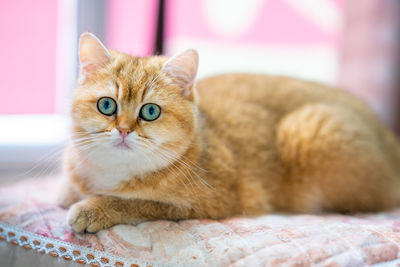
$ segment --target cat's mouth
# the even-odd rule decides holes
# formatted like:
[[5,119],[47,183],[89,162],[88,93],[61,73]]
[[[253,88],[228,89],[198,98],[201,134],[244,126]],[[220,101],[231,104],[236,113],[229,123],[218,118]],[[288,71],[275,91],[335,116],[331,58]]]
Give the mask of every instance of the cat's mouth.
[[120,141],[120,142],[115,144],[115,147],[122,149],[132,149],[132,147],[128,145],[125,141]]

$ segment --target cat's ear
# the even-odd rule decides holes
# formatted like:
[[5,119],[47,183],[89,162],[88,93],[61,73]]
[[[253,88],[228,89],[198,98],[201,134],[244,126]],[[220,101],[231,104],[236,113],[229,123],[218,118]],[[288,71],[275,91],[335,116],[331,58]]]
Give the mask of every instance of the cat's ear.
[[85,32],[81,34],[79,42],[79,52],[80,74],[80,80],[84,81],[86,77],[109,62],[111,60],[111,56],[105,47],[98,38],[94,35],[88,32]]
[[170,76],[179,86],[183,88],[183,92],[184,96],[188,96],[192,94],[192,89],[197,72],[198,66],[198,60],[199,62],[198,53],[194,50],[187,50],[171,58],[163,64],[162,70]]

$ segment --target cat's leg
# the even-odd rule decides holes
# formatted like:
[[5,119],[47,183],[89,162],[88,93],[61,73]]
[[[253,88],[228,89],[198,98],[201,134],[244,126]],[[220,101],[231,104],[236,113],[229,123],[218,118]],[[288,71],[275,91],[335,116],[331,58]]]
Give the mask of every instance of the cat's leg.
[[58,205],[64,208],[68,208],[73,204],[77,202],[83,198],[82,193],[79,192],[79,190],[75,184],[71,182],[69,175],[72,175],[68,173],[65,173],[60,184],[56,202]]
[[117,224],[130,224],[135,225],[141,222],[154,219],[170,219],[174,220],[185,219],[192,217],[192,209],[188,208],[180,207],[158,202],[132,199],[125,199],[109,196],[93,196],[72,205],[67,216],[67,220],[74,230],[78,232],[96,232],[100,230],[105,229]]
[[277,148],[282,163],[287,171],[287,175],[283,190],[287,196],[289,210],[301,212],[317,212],[322,209],[344,211],[367,210],[377,210],[394,206],[399,194],[399,180],[393,167],[389,162],[386,155],[391,148],[384,146],[377,127],[369,116],[361,115],[349,108],[337,105],[321,104],[311,104],[294,111],[282,119],[277,128]]

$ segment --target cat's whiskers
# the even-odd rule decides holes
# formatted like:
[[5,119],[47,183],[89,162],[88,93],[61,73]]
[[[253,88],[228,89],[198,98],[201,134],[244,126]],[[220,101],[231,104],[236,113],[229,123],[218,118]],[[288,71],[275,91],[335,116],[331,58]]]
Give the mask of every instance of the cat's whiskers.
[[[187,186],[184,181],[181,180],[179,175],[176,173],[174,168],[178,169],[177,168],[172,162],[164,157],[163,159],[167,161],[168,164],[166,168],[167,168],[172,175],[173,178],[178,181],[188,190],[189,190]],[[135,144],[138,145],[137,147],[143,154],[147,156],[146,153],[146,152],[150,152],[152,155],[157,156],[157,154],[149,147],[145,144],[138,141],[135,141]],[[195,194],[194,188],[192,186],[192,190]],[[187,179],[185,175],[184,174],[184,178]],[[143,151],[142,148],[140,146],[143,146]],[[171,176],[166,176],[169,177]]]
[[[200,171],[205,172],[209,172],[209,171],[202,168],[189,159],[185,156],[184,155],[180,155],[172,150],[166,146],[162,144],[159,144],[160,148],[161,148],[167,151],[167,152],[172,154],[178,157],[182,158],[187,161],[185,163],[189,165],[194,168],[198,169]],[[174,145],[170,145],[168,146],[172,146]],[[176,145],[175,147],[177,147]]]
[[142,142],[147,140],[144,139],[140,139],[136,141],[136,144],[143,147],[146,151],[151,153],[155,156],[156,156],[160,157],[166,161],[167,165],[167,169],[169,169],[177,179],[181,181],[187,190],[186,184],[182,181],[179,179],[179,175],[175,172],[175,170],[179,171],[182,175],[184,179],[186,179],[192,188],[192,190],[197,196],[197,192],[195,191],[190,179],[185,174],[183,171],[176,166],[174,160],[172,160],[164,155],[156,152],[160,152],[159,151],[155,151],[154,146],[153,144],[146,142]]
[[200,188],[200,187],[196,180],[198,180],[193,177],[194,174],[196,176],[201,183],[201,185],[206,186],[207,189],[215,190],[215,188],[207,183],[201,176],[187,165],[185,165],[185,162],[180,160],[177,162],[181,163],[181,165],[188,173],[192,179],[195,184]]
[[[158,146],[162,147],[170,153],[175,154],[177,157],[185,159],[187,164],[190,164],[190,166],[199,170],[200,171],[205,172],[209,172],[209,171],[201,167],[185,156],[183,155],[181,155],[173,151],[168,147],[166,145],[160,144]],[[169,144],[167,145],[173,148],[179,148],[179,145],[177,144]],[[149,138],[143,138],[147,140]]]
[[[189,171],[188,174],[191,176],[189,177],[187,176],[182,169],[177,166],[173,159],[166,157],[167,156],[163,154],[158,152],[157,154],[162,157],[167,161],[169,165],[167,166],[171,166],[182,174],[183,178],[187,180],[189,184],[192,189],[193,193],[195,194],[197,199],[198,199],[198,193],[193,186],[192,181],[196,184],[197,188],[201,190],[197,184],[194,180],[192,176]],[[186,170],[184,166],[180,165],[185,169],[183,170]]]
[[[144,138],[138,138],[140,139],[144,142],[148,144],[153,150],[158,149],[158,153],[159,157],[160,155],[167,159],[170,165],[171,164],[175,162],[181,163],[180,164],[180,165],[189,175],[191,179],[182,173],[186,179],[192,184],[191,181],[201,190],[200,185],[197,183],[192,174],[193,174],[200,180],[201,184],[205,186],[209,189],[215,190],[215,187],[214,187],[210,185],[197,173],[192,169],[190,165],[183,160],[178,158],[179,155],[177,154],[174,155],[165,149],[161,147],[151,143],[151,140]],[[179,169],[181,172],[183,171]]]
[[69,143],[77,143],[83,141],[88,141],[92,140],[93,142],[95,139],[95,137],[80,137],[78,138],[71,138],[69,141]]
[[86,160],[89,159],[89,156],[99,149],[98,141],[105,141],[107,137],[104,133],[100,133],[102,134],[98,134],[82,138],[78,138],[71,140],[70,139],[70,143],[75,149],[76,153],[77,153],[84,157]]
[[20,177],[25,177],[29,174],[30,174],[36,170],[41,170],[33,176],[36,178],[38,178],[43,176],[47,176],[54,173],[58,169],[56,168],[60,163],[61,154],[65,150],[61,149],[51,154],[50,154],[41,160],[35,161],[34,166],[27,171],[23,173],[22,173]]
[[96,147],[96,144],[92,143],[88,143],[86,144],[80,145],[75,147],[76,151],[80,154],[92,151],[93,150],[91,149]]
[[70,144],[74,145],[78,145],[87,143],[94,142],[95,138],[82,138],[78,139],[70,140]]
[[70,143],[74,148],[79,149],[77,148],[82,149],[90,145],[97,145],[94,142],[95,139],[87,139],[85,140],[79,140],[71,141]]
[[72,135],[72,137],[77,136],[92,136],[93,134],[89,132],[73,132]]
[[[65,149],[65,144],[60,145],[62,146],[58,146],[54,148],[40,156],[41,157],[37,160],[36,160],[34,164],[31,168],[20,175],[22,177],[24,177],[31,173],[39,168],[41,168],[39,172],[35,175],[35,177],[39,177],[45,175],[47,175],[47,173],[50,169],[54,169],[54,167],[60,163],[61,155],[62,154],[64,153]],[[92,137],[87,137],[85,138],[78,138],[74,140],[72,138],[69,142],[69,143],[80,144],[84,144],[80,142],[85,140],[83,139],[89,139]],[[73,133],[82,134],[88,134],[88,132],[75,132]],[[53,160],[56,159],[58,160]]]
[[[73,136],[72,140],[77,140],[88,139],[93,138],[93,139],[101,137],[107,136],[107,133],[105,132],[76,132],[71,136]],[[81,136],[84,136],[82,137],[73,137],[77,134],[76,133]]]
[[[183,181],[175,171],[177,168],[177,166],[175,164],[171,164],[166,167],[169,172],[174,176],[175,180],[177,180],[182,183],[182,184],[185,188],[186,190],[190,190],[189,189],[185,183],[185,181]],[[184,175],[184,179],[187,180],[187,179]],[[166,177],[170,177],[169,175]],[[193,188],[192,189],[194,192]]]
[[87,136],[76,138],[71,138],[68,143],[75,146],[85,144],[92,143],[96,141],[103,140],[104,136],[100,136],[99,135],[95,136]]
[[[182,159],[177,158],[177,162],[178,161],[186,166],[189,170],[193,172],[193,174],[197,176],[202,183],[209,188],[213,190],[216,190],[216,188],[211,185],[204,180],[197,172],[193,171],[192,167],[200,168],[202,172],[204,170],[196,165],[194,166],[191,164],[189,164]],[[165,152],[163,153],[169,153],[171,156],[171,153],[173,158],[179,156],[179,155],[174,152],[170,150],[167,150],[167,148],[163,148],[162,145],[159,148]],[[184,157],[183,154],[182,157]]]
[[89,152],[87,151],[91,152],[93,150],[92,148],[100,149],[100,147],[98,143],[100,141],[105,141],[105,139],[97,138],[96,137],[96,142],[92,142],[92,140],[88,140],[76,143],[77,144],[72,144],[76,149],[78,153],[83,154]]
[[[52,159],[57,158],[64,152],[65,146],[61,144],[61,147],[56,147],[45,153],[37,160],[34,163],[33,167],[21,174],[20,175],[21,178],[25,177],[40,167],[42,167],[41,171],[34,177],[38,177],[43,175],[50,169],[54,168],[56,164],[60,163],[56,160]],[[44,166],[42,165],[45,164]]]
[[[83,157],[83,160],[80,160],[77,164],[76,162],[73,166],[74,169],[79,169],[85,162],[85,161],[89,160],[90,156],[99,151],[98,145],[97,147],[96,144],[92,143],[92,146],[78,147],[76,149],[76,154],[77,152],[82,159]],[[90,148],[95,148],[93,149],[87,153],[89,149],[92,149]]]

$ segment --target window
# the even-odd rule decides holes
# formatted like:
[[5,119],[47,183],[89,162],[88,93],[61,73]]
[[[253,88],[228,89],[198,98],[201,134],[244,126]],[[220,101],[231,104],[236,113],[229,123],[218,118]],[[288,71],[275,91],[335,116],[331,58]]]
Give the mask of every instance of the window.
[[66,137],[66,120],[62,114],[63,108],[60,99],[60,93],[56,88],[57,69],[56,64],[57,55],[58,23],[60,17],[58,12],[59,6],[58,1],[48,0],[31,1],[27,0],[18,0],[16,1],[2,1],[0,9],[0,34],[2,38],[0,46],[0,93],[1,97],[0,114],[0,170],[9,176],[12,171],[18,169],[20,173],[31,167],[45,153],[62,144]]

